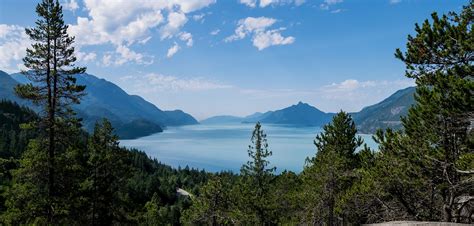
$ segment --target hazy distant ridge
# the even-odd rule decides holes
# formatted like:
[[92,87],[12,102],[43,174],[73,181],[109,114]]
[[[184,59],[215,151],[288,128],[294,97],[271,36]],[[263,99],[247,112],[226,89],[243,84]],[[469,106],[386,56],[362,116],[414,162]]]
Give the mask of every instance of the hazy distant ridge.
[[379,128],[383,129],[387,128],[400,129],[401,127],[401,117],[407,115],[409,109],[415,102],[414,96],[416,88],[414,87],[409,87],[397,91],[393,94],[379,103],[369,106],[365,107],[360,111],[356,113],[352,113],[353,118],[358,128],[359,132],[366,133],[373,133]]
[[[392,128],[397,129],[401,128],[401,122],[400,118],[408,113],[408,109],[415,103],[414,97],[415,87],[409,87],[398,91],[382,101],[373,105],[365,107],[360,111],[351,114],[358,128],[359,132],[364,133],[373,133],[379,128]],[[204,124],[231,123],[254,123],[258,121],[263,123],[280,124],[286,124],[300,126],[322,126],[330,121],[335,113],[326,113],[306,103],[299,102],[299,103],[283,109],[261,113],[258,112],[245,117],[228,116],[216,116],[200,121]]]
[[[86,94],[82,99],[81,104],[74,107],[78,114],[83,120],[84,127],[88,130],[91,131],[96,121],[105,117],[109,119],[113,124],[118,134],[122,138],[132,138],[149,135],[163,130],[163,127],[170,126],[189,125],[199,123],[192,116],[180,110],[168,111],[163,111],[151,103],[136,95],[129,95],[117,85],[104,79],[100,79],[95,76],[88,74],[81,74],[76,76],[78,84],[86,85]],[[10,99],[25,105],[32,106],[27,102],[22,100],[14,95],[13,88],[16,84],[28,82],[24,75],[18,73],[10,75],[0,70],[0,98]]]

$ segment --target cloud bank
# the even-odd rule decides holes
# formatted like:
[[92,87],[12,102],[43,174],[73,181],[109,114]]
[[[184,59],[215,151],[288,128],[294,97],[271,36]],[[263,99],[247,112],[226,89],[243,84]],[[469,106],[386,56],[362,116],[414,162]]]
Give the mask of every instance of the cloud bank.
[[281,32],[287,28],[282,27],[275,29],[268,29],[278,21],[274,18],[260,17],[247,17],[247,18],[239,20],[236,28],[234,34],[228,37],[223,41],[227,42],[231,42],[243,39],[250,35],[253,44],[258,50],[262,50],[271,46],[282,45],[288,45],[294,43],[295,38],[291,36],[286,37],[282,36]]

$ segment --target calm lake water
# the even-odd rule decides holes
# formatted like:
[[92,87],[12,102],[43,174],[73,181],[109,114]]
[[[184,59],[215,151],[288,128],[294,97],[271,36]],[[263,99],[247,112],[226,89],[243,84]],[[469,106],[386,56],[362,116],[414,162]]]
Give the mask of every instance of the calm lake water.
[[[150,157],[158,159],[161,162],[175,167],[188,165],[189,167],[202,169],[213,172],[225,170],[230,170],[235,172],[239,172],[241,166],[249,160],[247,153],[248,145],[251,143],[250,138],[255,124],[218,124],[211,125],[202,124],[198,125],[175,127],[170,127],[162,133],[159,133],[133,140],[121,140],[120,143],[123,146],[136,148],[145,151]],[[316,135],[321,132],[321,128],[317,127],[299,127],[268,124],[263,124],[262,127],[267,136],[269,147],[273,154],[269,159],[272,166],[276,166],[278,172],[285,170],[290,170],[296,172],[300,172],[303,168],[306,158],[314,156],[316,151],[313,141]],[[360,134],[369,147],[376,148],[377,144],[372,140],[371,135]]]

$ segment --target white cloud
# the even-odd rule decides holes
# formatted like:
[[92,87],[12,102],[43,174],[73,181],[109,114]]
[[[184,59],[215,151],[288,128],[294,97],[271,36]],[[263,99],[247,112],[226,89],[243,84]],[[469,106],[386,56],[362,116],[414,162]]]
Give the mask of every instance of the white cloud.
[[145,13],[141,15],[137,18],[124,26],[119,27],[116,31],[117,38],[113,39],[114,44],[119,44],[125,41],[125,42],[132,43],[140,39],[148,34],[149,29],[153,28],[159,25],[163,21],[163,17],[161,13],[155,12],[148,12],[150,13]]
[[178,44],[176,43],[174,43],[174,45],[168,49],[167,54],[167,58],[170,58],[177,53],[180,48]]
[[369,87],[374,86],[377,84],[373,81],[365,81],[361,82],[357,80],[353,79],[347,79],[349,80],[345,80],[339,83],[333,83],[330,85],[325,86],[323,89],[330,92],[335,91],[341,91],[345,92],[347,91],[351,91],[355,89]]
[[268,30],[276,21],[276,19],[264,17],[260,17],[256,18],[252,17],[247,17],[247,18],[239,20],[238,25],[239,26],[235,29],[235,33],[224,40],[226,42],[230,42],[243,39],[248,36],[252,34],[252,40],[253,44],[258,50],[262,50],[268,47],[276,45],[285,45],[292,44],[295,40],[295,38],[291,36],[287,37],[282,37],[281,32],[286,29],[284,28]]
[[343,2],[343,0],[324,0],[324,1],[321,5],[320,3],[320,8],[324,10],[330,10],[328,9],[332,6]]
[[[140,61],[141,52],[133,54],[131,48],[134,43],[145,44],[151,37],[151,32],[155,30],[159,30],[161,39],[179,38],[180,31],[187,21],[187,14],[194,12],[215,3],[216,0],[169,0],[165,1],[149,0],[84,0],[84,8],[87,13],[87,17],[78,17],[76,24],[70,25],[68,32],[72,35],[76,36],[76,44],[80,46],[110,44],[114,45],[116,50],[115,55],[110,57],[120,58],[118,64],[127,59],[137,63],[147,63],[150,61],[144,61],[142,56]],[[190,44],[193,42],[188,39],[185,41]],[[125,46],[129,51],[125,54]],[[117,51],[122,49],[122,53]]]
[[271,30],[263,32],[256,33],[256,34],[253,40],[253,45],[259,49],[257,50],[262,50],[270,46],[277,45],[285,45],[292,44],[295,40],[295,38],[290,36],[291,37],[283,37],[280,33],[281,30],[284,30],[282,29],[274,29],[276,30]]
[[[17,63],[26,55],[26,49],[31,46],[31,42],[25,32],[23,27],[15,25],[0,24],[0,68],[8,72],[18,71],[20,64]],[[16,65],[13,68],[12,65]]]
[[260,7],[263,8],[272,4],[275,4],[279,2],[278,0],[260,0]]
[[141,44],[145,44],[150,40],[151,40],[152,37],[150,36],[147,37],[137,42]]
[[78,62],[82,62],[85,63],[95,61],[97,57],[97,54],[94,52],[92,52],[88,53],[77,50],[76,51],[75,56],[76,54],[77,60]]
[[332,10],[331,13],[335,14],[340,13],[346,10],[340,9],[334,9],[336,10]]
[[181,32],[179,36],[180,40],[184,41],[188,47],[192,47],[193,45],[193,39],[191,34],[186,32]]
[[307,1],[305,0],[294,0],[295,5],[298,6],[303,4]]
[[248,6],[249,7],[254,8],[258,5],[260,6],[258,7],[264,8],[271,5],[275,6],[276,5],[282,5],[293,4],[297,6],[301,5],[306,2],[304,1],[306,0],[259,0],[261,1],[253,0],[240,0],[239,2]]
[[118,45],[115,51],[119,54],[115,62],[116,65],[122,65],[127,62],[134,62],[138,64],[150,64],[154,61],[151,60],[147,61],[144,60],[144,55],[136,52],[123,45]]
[[381,101],[391,95],[396,91],[407,87],[415,85],[414,80],[410,79],[392,80],[373,80],[361,81],[353,79],[348,79],[341,82],[323,86],[315,89],[273,89],[239,89],[239,93],[253,100],[260,100],[266,103],[270,102],[276,98],[281,102],[286,102],[291,104],[301,100],[309,103],[326,112],[335,112],[342,109],[351,112],[360,110],[364,107]]
[[349,79],[339,83],[335,83],[322,87],[320,91],[321,91],[324,96],[329,99],[345,99],[352,100],[352,98],[362,98],[360,97],[369,98],[373,93],[376,97],[378,93],[386,93],[387,90],[393,91],[410,86],[415,86],[414,81],[411,79],[395,80],[391,81],[383,80],[375,81],[377,80],[360,81],[353,79]]
[[14,25],[0,24],[0,38],[5,39],[9,37],[7,36],[16,36],[19,34],[21,35],[22,32],[24,32],[24,28],[16,25]]
[[161,39],[167,39],[173,37],[187,21],[187,19],[184,13],[176,12],[172,12],[168,14],[168,22],[165,26],[161,28],[160,33],[161,31]]
[[247,5],[248,6],[253,8],[256,7],[257,3],[257,0],[240,0],[240,3],[243,4]]
[[187,78],[179,78],[174,76],[170,76],[159,74],[151,73],[146,75],[138,78],[134,76],[130,76],[122,77],[121,80],[128,83],[133,82],[132,86],[135,92],[142,94],[162,92],[166,92],[193,91],[193,92],[200,91],[220,89],[225,89],[232,88],[232,86],[219,83],[207,80],[201,77]]
[[269,27],[273,25],[276,21],[276,20],[272,18],[260,17],[256,18],[252,17],[247,17],[247,18],[239,20],[238,25],[233,35],[226,38],[224,41],[229,42],[242,39],[246,37],[248,35],[254,32],[256,33],[263,32]]
[[[114,51],[114,52],[109,51],[103,54],[102,59],[102,66],[119,66],[123,65],[127,63],[134,63],[138,64],[147,65],[154,63],[154,57],[152,56],[145,55],[141,53],[136,52],[132,50],[125,45],[118,45]],[[89,54],[84,56],[90,59],[94,58],[92,57],[98,58],[94,52],[93,56]],[[82,52],[77,52],[80,54]]]
[[63,4],[61,4],[65,10],[69,10],[73,12],[75,12],[78,8],[79,10],[79,6],[76,0],[67,0],[63,2],[61,3]]
[[[76,22],[69,26],[68,33],[76,37],[75,42],[77,51],[82,47],[96,45],[112,45],[112,51],[92,53],[77,53],[80,60],[91,61],[101,55],[104,65],[119,65],[129,62],[140,64],[151,64],[153,57],[145,53],[137,52],[134,48],[133,44],[146,44],[152,37],[152,32],[159,30],[162,38],[168,39],[172,38],[186,42],[187,47],[193,45],[192,34],[180,31],[188,20],[188,14],[193,13],[215,3],[217,0],[136,0],[132,1],[126,0],[85,0],[79,5],[77,0],[61,0],[65,10],[78,10],[82,7],[87,16],[77,17]],[[25,54],[25,50],[31,43],[23,32],[23,28],[15,25],[0,25],[0,67],[6,70],[17,70],[17,66]]]
[[193,20],[198,21],[204,21],[204,18],[206,14],[204,13],[200,13],[202,14],[197,14],[192,16]]
[[103,55],[102,59],[102,63],[104,66],[108,66],[112,64],[112,55],[110,54],[106,54],[104,55]]
[[221,29],[216,29],[212,31],[211,30],[210,35],[216,36],[215,35],[219,34],[220,30]]

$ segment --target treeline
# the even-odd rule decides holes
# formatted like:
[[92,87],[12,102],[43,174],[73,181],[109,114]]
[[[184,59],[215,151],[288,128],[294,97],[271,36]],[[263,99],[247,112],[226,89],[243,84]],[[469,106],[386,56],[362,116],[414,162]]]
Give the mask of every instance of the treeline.
[[431,20],[415,27],[416,36],[409,36],[406,51],[397,50],[395,56],[406,64],[406,76],[415,79],[417,86],[415,98],[417,102],[402,121],[403,127],[400,131],[380,130],[373,136],[379,145],[379,150],[370,150],[357,135],[357,129],[350,115],[344,112],[339,112],[315,139],[315,155],[307,159],[303,171],[298,174],[286,171],[278,175],[268,159],[272,154],[262,127],[258,122],[251,136],[251,144],[248,149],[249,161],[243,165],[239,175],[224,172],[215,174],[189,169],[174,169],[149,158],[143,152],[121,148],[109,122],[104,120],[96,125],[93,133],[88,134],[81,129],[81,122],[70,108],[71,104],[79,103],[86,87],[76,85],[74,75],[86,69],[74,66],[74,38],[67,35],[67,27],[62,18],[62,9],[58,1],[43,0],[36,9],[40,18],[34,28],[26,29],[26,33],[35,43],[27,52],[24,63],[29,70],[24,73],[33,83],[17,86],[15,91],[21,97],[36,103],[42,111],[37,113],[7,101],[0,102],[0,223],[8,225],[32,224],[47,225],[105,225],[128,224],[159,225],[271,225],[283,224],[322,225],[358,224],[398,220],[443,221],[472,223],[474,219],[474,135],[473,131],[474,111],[474,69],[473,0],[461,12],[440,16],[434,13]]
[[[148,222],[152,225],[157,222],[165,222],[171,224],[179,224],[182,210],[188,208],[191,204],[189,198],[176,195],[176,188],[182,188],[194,194],[198,194],[198,189],[209,177],[209,173],[187,168],[175,169],[151,159],[143,152],[136,150],[119,147],[109,122],[105,120],[98,124],[91,136],[83,131],[67,136],[67,148],[57,151],[56,158],[57,185],[59,189],[53,200],[48,200],[46,185],[47,181],[45,149],[40,148],[38,138],[40,131],[31,126],[39,117],[32,111],[9,101],[0,101],[0,176],[0,223],[8,225],[31,224],[106,225],[121,223],[134,224],[141,222]],[[52,221],[47,218],[50,205],[55,205]]]
[[338,113],[316,138],[314,142],[317,149],[315,156],[308,159],[302,174],[286,172],[276,176],[267,159],[271,154],[264,134],[258,123],[252,136],[253,144],[249,150],[250,161],[242,167],[241,174],[235,182],[224,176],[214,176],[200,190],[201,195],[195,198],[190,209],[185,211],[182,219],[185,223],[203,225],[273,225],[278,224],[287,225],[343,225],[405,220],[474,223],[474,79],[474,67],[473,0],[459,14],[451,13],[440,17],[434,12],[431,19],[415,27],[416,36],[408,36],[406,51],[396,50],[395,56],[406,64],[406,76],[415,79],[417,86],[415,97],[416,103],[402,120],[403,130],[380,130],[373,136],[380,148],[376,151],[360,146],[364,143],[357,135],[357,130],[350,116],[343,112]]
[[81,121],[70,106],[80,103],[81,97],[86,95],[84,86],[77,85],[75,75],[85,72],[85,68],[75,66],[74,39],[67,34],[68,26],[64,23],[62,9],[58,0],[44,0],[35,8],[39,18],[33,27],[24,30],[34,44],[29,48],[23,61],[28,70],[22,72],[31,82],[16,86],[15,91],[18,96],[37,105],[40,111],[36,113],[7,101],[0,102],[0,170],[0,202],[0,224],[11,225],[93,225],[136,224],[147,221],[151,225],[161,222],[168,224],[179,224],[182,210],[191,205],[189,198],[176,196],[176,189],[181,188],[198,195],[197,187],[206,181],[209,175],[205,172],[186,168],[177,170],[149,158],[143,152],[121,148],[109,121],[105,120],[96,124],[93,133],[88,134],[81,128]]

